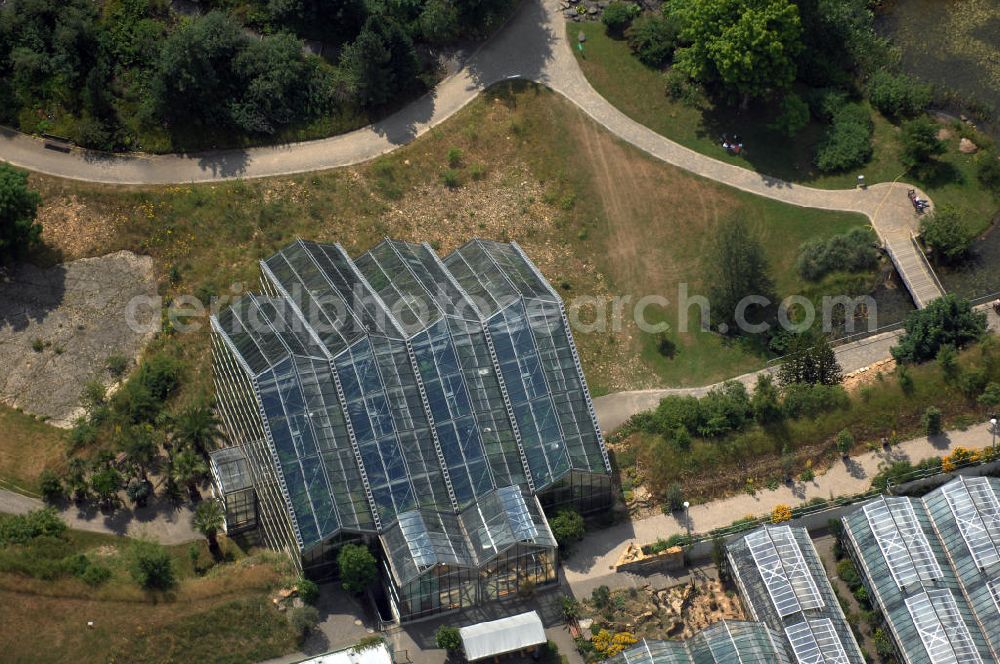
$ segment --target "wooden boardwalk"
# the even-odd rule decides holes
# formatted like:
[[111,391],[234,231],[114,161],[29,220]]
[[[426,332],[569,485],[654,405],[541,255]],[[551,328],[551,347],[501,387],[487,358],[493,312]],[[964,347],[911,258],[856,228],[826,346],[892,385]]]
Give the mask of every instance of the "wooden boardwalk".
[[943,296],[945,292],[928,261],[918,246],[912,234],[905,231],[899,230],[891,233],[884,237],[885,248],[908,290],[917,308],[924,308],[933,300]]

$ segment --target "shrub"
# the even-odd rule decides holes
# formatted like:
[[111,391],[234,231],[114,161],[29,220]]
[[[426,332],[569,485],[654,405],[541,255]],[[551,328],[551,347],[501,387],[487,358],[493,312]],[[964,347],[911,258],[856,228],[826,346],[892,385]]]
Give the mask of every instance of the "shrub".
[[903,74],[895,74],[883,69],[874,73],[868,81],[868,97],[874,107],[884,115],[898,119],[915,116],[921,112],[930,104],[932,97],[932,85],[921,83],[913,77]]
[[785,387],[785,395],[782,406],[786,416],[790,418],[811,418],[830,411],[847,409],[850,405],[850,398],[844,389],[838,385],[833,386],[823,385],[795,384]]
[[951,345],[958,350],[981,338],[986,329],[986,314],[974,311],[968,301],[951,294],[948,294],[931,302],[927,307],[911,312],[904,323],[905,333],[891,350],[893,357],[899,362],[923,362],[935,357],[942,346]]
[[995,194],[1000,195],[1000,159],[995,152],[990,151],[981,153],[978,159],[977,170],[977,178],[983,187],[991,191]]
[[861,579],[856,567],[851,559],[845,558],[838,562],[836,568],[838,576],[848,587],[852,591],[861,585]]
[[631,632],[621,632],[613,633],[602,628],[598,633],[594,635],[592,642],[596,651],[605,659],[611,658],[638,642],[637,638]]
[[626,2],[615,0],[607,5],[603,11],[601,19],[606,28],[606,32],[609,36],[620,38],[632,22],[641,12],[641,8],[637,5],[631,2]]
[[374,583],[377,577],[377,562],[366,546],[354,544],[345,544],[338,554],[337,561],[343,588],[351,593],[360,594],[369,586]]
[[111,578],[112,572],[109,568],[103,565],[91,563],[86,568],[78,577],[90,586],[97,586],[102,584]]
[[380,635],[373,634],[362,638],[351,648],[352,652],[357,653],[361,653],[367,650],[379,647],[385,644],[384,638]]
[[981,405],[987,408],[996,408],[1000,403],[1000,383],[994,382],[990,382],[984,389],[981,395],[978,397],[977,402]]
[[46,502],[54,502],[62,498],[65,494],[61,479],[55,472],[50,469],[44,469],[39,477],[39,484],[42,495]]
[[318,610],[312,606],[307,605],[293,608],[288,611],[288,621],[291,628],[298,637],[300,642],[306,638],[313,629],[318,625],[320,618]]
[[800,475],[800,481],[804,483],[810,482],[815,479],[815,475],[814,471],[810,468],[806,468]]
[[43,352],[45,346],[45,342],[40,338],[35,337],[31,343],[31,347],[34,352],[39,353]]
[[773,123],[768,127],[783,134],[790,138],[796,135],[808,125],[810,117],[809,105],[800,97],[788,91],[783,98],[780,113]]
[[672,513],[683,509],[685,501],[682,486],[678,483],[673,483],[668,487],[665,498],[665,504]]
[[646,14],[636,19],[625,32],[628,45],[634,56],[647,66],[657,68],[661,67],[671,59],[677,40],[677,27],[670,18],[656,14]]
[[915,387],[913,378],[906,365],[897,365],[896,373],[900,388],[903,393],[908,396],[912,395]]
[[299,597],[307,604],[314,605],[318,599],[320,593],[318,585],[314,582],[301,576],[297,581],[296,585]]
[[441,174],[441,180],[444,185],[450,189],[456,188],[460,186],[460,177],[457,170],[450,168],[445,170]]
[[112,355],[107,357],[106,364],[107,369],[112,376],[119,379],[126,371],[128,364],[128,359],[121,355]]
[[792,518],[792,510],[788,505],[780,504],[775,506],[772,510],[770,519],[772,523],[776,524],[791,520]]
[[607,585],[600,585],[591,592],[591,603],[598,609],[603,609],[610,606],[610,591]]
[[942,430],[942,412],[937,407],[931,406],[926,409],[921,418],[921,423],[927,435],[932,436],[940,434]]
[[843,429],[836,435],[836,445],[839,452],[844,458],[848,457],[855,442],[855,440],[853,436],[848,429]]
[[665,87],[665,92],[668,97],[674,100],[679,101],[689,106],[697,106],[702,99],[702,88],[685,72],[676,68],[672,68],[664,75]]
[[577,511],[570,509],[563,509],[550,520],[550,528],[560,547],[567,549],[574,543],[582,539],[585,533],[585,524],[583,518]]
[[576,620],[580,615],[580,604],[574,597],[568,596],[563,596],[561,599],[561,610],[564,618],[568,621]]
[[483,164],[479,163],[475,163],[470,166],[469,170],[469,174],[471,178],[475,181],[479,181],[484,179],[486,172],[486,168]]
[[0,520],[0,545],[17,544],[25,544],[39,537],[61,537],[66,529],[66,525],[53,508],[44,508],[21,515],[8,516]]
[[449,149],[447,155],[447,159],[449,167],[453,168],[457,168],[461,163],[462,157],[462,153],[461,149],[453,147]]
[[128,549],[127,560],[128,569],[132,577],[142,588],[150,590],[168,590],[176,584],[176,577],[172,559],[168,551],[160,544],[145,540],[135,540]]
[[461,637],[458,629],[452,626],[445,625],[441,625],[435,633],[435,643],[437,647],[445,650],[450,653],[457,653],[461,651],[462,647]]
[[924,215],[920,223],[920,234],[924,242],[932,251],[932,258],[937,262],[945,264],[952,264],[957,262],[967,254],[972,245],[974,238],[958,210],[951,206],[943,205],[930,214]]
[[812,281],[818,281],[828,274],[835,272],[854,272],[873,269],[878,266],[878,252],[873,246],[876,239],[871,228],[867,227],[853,229],[847,233],[834,236],[825,240],[819,239],[808,242],[802,245],[796,264],[797,271],[803,278]]
[[833,172],[845,170],[863,165],[871,158],[872,151],[871,140],[873,126],[868,110],[862,105],[855,103],[844,103],[833,115],[832,124],[818,147],[816,165],[822,172]]
[[667,333],[663,332],[657,336],[657,350],[660,355],[669,359],[674,357],[676,353],[676,343],[671,339]]
[[945,152],[946,144],[937,138],[938,124],[929,118],[924,117],[905,123],[902,128],[901,137],[903,149],[900,160],[907,166],[915,169],[920,173],[926,173],[925,168],[933,158]]

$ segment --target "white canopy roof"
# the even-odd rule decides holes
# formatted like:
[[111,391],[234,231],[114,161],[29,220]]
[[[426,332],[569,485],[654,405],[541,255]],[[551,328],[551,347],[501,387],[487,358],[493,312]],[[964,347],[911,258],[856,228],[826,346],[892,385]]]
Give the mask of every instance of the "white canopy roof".
[[547,641],[542,623],[536,611],[532,611],[496,620],[480,623],[460,628],[460,634],[467,659],[471,661],[519,650],[527,647],[541,644]]
[[393,664],[392,658],[384,642],[376,646],[367,648],[358,653],[351,648],[325,654],[299,662],[298,664]]

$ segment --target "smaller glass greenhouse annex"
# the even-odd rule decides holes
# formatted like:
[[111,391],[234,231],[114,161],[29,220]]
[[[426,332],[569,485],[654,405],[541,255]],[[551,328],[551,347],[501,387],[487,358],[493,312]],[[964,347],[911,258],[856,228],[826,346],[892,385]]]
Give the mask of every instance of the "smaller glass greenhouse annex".
[[212,457],[213,484],[226,510],[228,531],[254,531],[272,548],[286,551],[308,575],[320,577],[336,574],[336,554],[345,542],[363,541],[380,551],[390,603],[397,619],[409,620],[502,597],[556,580],[556,545],[543,511],[572,507],[583,513],[605,509],[612,503],[610,465],[560,297],[516,244],[472,240],[442,260],[429,245],[386,240],[355,260],[340,246],[297,241],[261,263],[262,294],[245,296],[211,319],[217,402],[231,445]]

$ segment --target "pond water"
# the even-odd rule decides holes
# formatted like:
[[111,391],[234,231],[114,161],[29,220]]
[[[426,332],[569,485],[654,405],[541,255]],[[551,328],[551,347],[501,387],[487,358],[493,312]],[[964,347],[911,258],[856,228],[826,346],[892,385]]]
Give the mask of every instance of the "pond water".
[[972,247],[969,259],[965,260],[959,269],[951,270],[940,268],[936,270],[939,279],[947,291],[955,293],[965,298],[974,299],[997,293],[1000,289],[1000,223],[995,223],[985,234],[976,239]]
[[995,119],[1000,115],[1000,0],[887,0],[879,11],[878,30],[901,48],[904,70],[937,85],[952,89],[991,108]]

